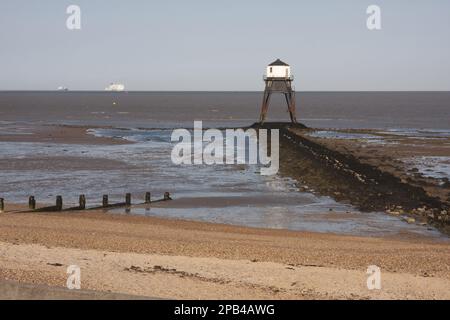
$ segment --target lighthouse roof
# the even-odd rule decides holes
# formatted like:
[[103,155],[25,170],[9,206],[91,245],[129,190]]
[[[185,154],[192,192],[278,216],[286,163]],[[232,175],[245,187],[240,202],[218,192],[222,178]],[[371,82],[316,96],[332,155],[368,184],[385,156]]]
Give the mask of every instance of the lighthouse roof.
[[277,59],[277,60],[273,62],[270,64],[268,65],[271,66],[289,66],[288,64],[284,62],[279,59]]

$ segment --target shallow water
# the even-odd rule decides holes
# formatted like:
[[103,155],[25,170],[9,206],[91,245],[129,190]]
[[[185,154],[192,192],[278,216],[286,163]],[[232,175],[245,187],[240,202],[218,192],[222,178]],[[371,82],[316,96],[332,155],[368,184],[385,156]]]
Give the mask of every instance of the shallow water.
[[[265,206],[229,206],[221,208],[202,207],[190,208],[173,208],[169,205],[165,208],[148,206],[147,208],[115,209],[110,212],[124,214],[132,214],[193,220],[263,228],[296,230],[316,232],[366,236],[395,236],[399,233],[445,239],[437,230],[417,225],[410,225],[401,219],[378,212],[368,213],[363,213],[356,211],[344,211],[353,209],[339,206],[329,199],[322,199],[323,203],[300,204],[284,204]],[[333,211],[329,213],[324,213],[324,206],[327,202]]]
[[[133,193],[133,203],[143,203],[143,192],[151,191],[153,199],[160,198],[166,190],[172,193],[175,201],[147,209],[138,207],[130,210],[118,209],[111,212],[159,216],[217,222],[248,226],[362,235],[394,235],[401,232],[432,237],[441,237],[440,233],[433,229],[406,223],[399,218],[380,213],[361,213],[350,205],[337,203],[331,198],[317,196],[309,192],[300,192],[295,180],[278,176],[260,176],[258,167],[254,165],[175,166],[169,159],[173,145],[170,141],[171,130],[152,129],[93,129],[88,131],[93,135],[107,137],[119,137],[136,143],[123,145],[71,145],[48,143],[34,143],[0,142],[0,160],[6,161],[0,174],[1,184],[0,193],[7,201],[25,203],[28,195],[34,195],[39,203],[52,203],[56,195],[64,195],[65,206],[76,205],[79,194],[86,194],[88,206],[100,205],[103,194],[110,194],[110,202],[123,202],[125,192]],[[182,203],[190,199],[191,204]],[[38,167],[29,164],[36,162]],[[20,159],[26,160],[23,164]]]
[[371,134],[359,133],[354,133],[344,132],[329,130],[319,130],[306,134],[312,137],[328,139],[335,139],[354,140],[358,140],[370,143],[380,144],[395,143],[391,141],[387,141],[383,139],[379,136]]
[[410,168],[416,168],[420,174],[426,177],[429,177],[437,179],[446,179],[450,180],[450,156],[435,157],[427,156],[421,156],[403,160]]

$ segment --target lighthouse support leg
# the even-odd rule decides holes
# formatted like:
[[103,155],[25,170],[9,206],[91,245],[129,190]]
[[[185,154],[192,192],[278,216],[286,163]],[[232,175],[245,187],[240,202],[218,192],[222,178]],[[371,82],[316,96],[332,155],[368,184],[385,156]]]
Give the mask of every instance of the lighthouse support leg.
[[296,114],[296,110],[295,93],[293,92],[287,92],[289,93],[285,93],[285,96],[288,107],[288,110],[290,114],[291,122],[293,123],[297,123]]
[[265,121],[269,105],[270,98],[271,92],[266,90],[264,93],[262,106],[261,111],[260,119],[260,123],[263,124]]

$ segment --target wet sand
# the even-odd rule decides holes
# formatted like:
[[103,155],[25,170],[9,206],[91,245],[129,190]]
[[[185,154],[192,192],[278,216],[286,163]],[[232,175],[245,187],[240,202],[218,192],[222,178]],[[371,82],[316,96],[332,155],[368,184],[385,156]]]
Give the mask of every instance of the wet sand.
[[4,170],[51,170],[90,170],[101,171],[126,169],[132,166],[120,161],[101,158],[88,158],[71,156],[61,157],[44,157],[28,157],[24,159],[10,158],[6,158],[0,159],[0,167]]
[[[165,298],[194,299],[251,299],[255,298],[272,299],[450,299],[450,243],[419,239],[392,239],[357,237],[278,230],[257,229],[187,221],[119,215],[110,215],[99,212],[75,212],[62,214],[8,213],[0,215],[0,279],[55,286],[65,286],[67,265],[75,264],[82,268],[82,289]],[[368,265],[378,265],[382,271],[382,290],[369,291],[366,285]]]
[[5,142],[57,143],[70,144],[100,145],[103,144],[127,144],[132,143],[125,140],[103,137],[95,137],[86,131],[92,127],[82,126],[52,125],[33,125],[25,124],[20,126],[19,131],[16,124],[8,125],[2,124],[0,132],[0,141]]

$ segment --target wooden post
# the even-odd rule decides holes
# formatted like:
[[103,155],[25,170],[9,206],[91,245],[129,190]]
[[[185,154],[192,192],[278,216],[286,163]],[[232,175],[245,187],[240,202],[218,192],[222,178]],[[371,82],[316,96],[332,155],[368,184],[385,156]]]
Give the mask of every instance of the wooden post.
[[35,210],[36,208],[36,203],[35,198],[34,196],[30,196],[29,199],[29,209],[31,210]]
[[103,195],[103,199],[102,204],[103,207],[107,207],[108,205],[108,195]]
[[56,201],[56,211],[61,211],[63,207],[63,201],[62,196],[57,196]]
[[86,199],[85,195],[80,195],[79,198],[79,208],[82,210],[86,209]]
[[132,205],[131,204],[131,194],[129,193],[127,193],[126,196],[125,204],[128,206]]
[[150,204],[151,202],[151,194],[150,192],[146,192],[145,197],[145,204]]
[[164,201],[172,200],[171,196],[170,198],[170,193],[169,192],[165,192],[164,195]]
[[0,213],[3,213],[4,211],[4,199],[2,198],[0,198]]

